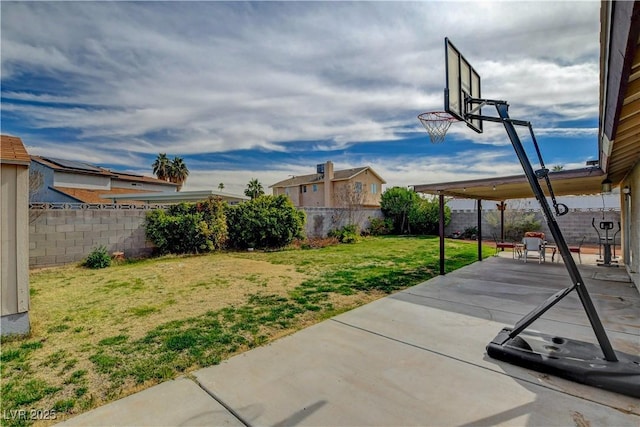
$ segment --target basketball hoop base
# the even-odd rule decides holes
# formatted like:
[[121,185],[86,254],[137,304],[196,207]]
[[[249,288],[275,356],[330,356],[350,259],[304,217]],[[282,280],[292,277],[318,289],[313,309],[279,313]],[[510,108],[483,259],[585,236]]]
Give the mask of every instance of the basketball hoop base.
[[491,357],[515,365],[564,378],[573,381],[630,396],[640,398],[640,357],[634,356],[617,351],[618,361],[613,362],[603,359],[600,347],[590,343],[565,338],[531,331],[524,331],[512,339],[508,338],[512,328],[505,328],[486,346],[487,354]]

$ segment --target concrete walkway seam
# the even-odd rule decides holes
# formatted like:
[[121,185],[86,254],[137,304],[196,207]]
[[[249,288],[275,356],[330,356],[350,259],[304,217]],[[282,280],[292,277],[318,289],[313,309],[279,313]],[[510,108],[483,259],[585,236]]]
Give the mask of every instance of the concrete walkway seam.
[[190,376],[188,378],[201,388],[201,389],[222,406],[242,424],[247,427],[254,427],[246,420],[236,411],[211,391],[205,386],[196,378]]

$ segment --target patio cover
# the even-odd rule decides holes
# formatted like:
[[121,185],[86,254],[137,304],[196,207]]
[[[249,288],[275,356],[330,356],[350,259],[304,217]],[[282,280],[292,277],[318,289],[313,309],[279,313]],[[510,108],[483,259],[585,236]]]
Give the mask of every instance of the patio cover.
[[[471,199],[503,201],[512,199],[529,198],[535,197],[524,174],[518,175],[452,182],[414,185],[414,190],[421,193]],[[601,184],[604,178],[602,170],[596,166],[586,168],[554,172],[548,173],[552,186],[555,196],[597,194],[601,193]],[[541,180],[541,186],[545,194],[549,196],[546,184]]]

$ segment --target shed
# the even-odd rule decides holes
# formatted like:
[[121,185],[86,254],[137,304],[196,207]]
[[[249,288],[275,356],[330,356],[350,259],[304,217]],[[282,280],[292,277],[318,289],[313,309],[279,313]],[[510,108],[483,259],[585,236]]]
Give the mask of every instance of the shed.
[[30,158],[20,138],[6,135],[0,135],[0,182],[1,186],[0,197],[0,235],[1,247],[0,270],[0,282],[1,318],[0,329],[1,335],[20,334],[27,334],[30,328],[29,315],[29,273],[28,269],[29,253],[29,212],[28,208],[29,198],[29,170]]

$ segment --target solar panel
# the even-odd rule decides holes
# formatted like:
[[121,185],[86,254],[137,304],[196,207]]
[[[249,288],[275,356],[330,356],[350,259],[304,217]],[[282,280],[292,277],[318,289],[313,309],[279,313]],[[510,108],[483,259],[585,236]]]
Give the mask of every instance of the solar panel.
[[103,172],[103,170],[88,164],[81,162],[61,159],[53,158],[47,158],[47,160],[62,167],[73,169],[80,170],[95,172]]

